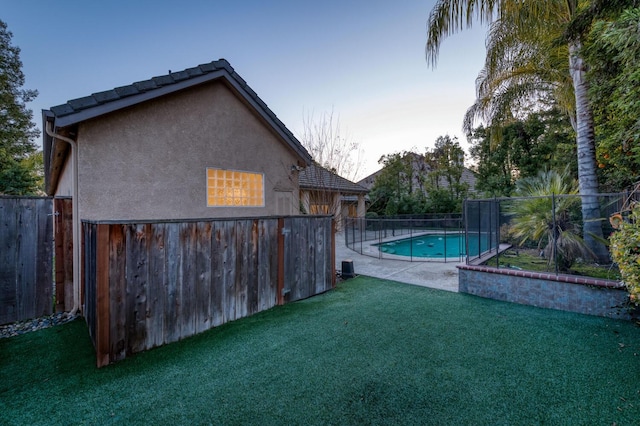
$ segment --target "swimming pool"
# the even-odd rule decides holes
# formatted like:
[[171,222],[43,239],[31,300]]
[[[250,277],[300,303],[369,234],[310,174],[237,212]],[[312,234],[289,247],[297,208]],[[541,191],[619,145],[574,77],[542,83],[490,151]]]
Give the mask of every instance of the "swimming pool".
[[[461,233],[452,233],[448,234],[428,234],[382,243],[376,244],[380,252],[393,255],[426,258],[459,258],[466,255],[466,243],[465,234]],[[481,251],[487,250],[488,246],[486,239],[480,240],[477,235],[470,235],[469,240],[469,250],[471,255],[476,255]]]

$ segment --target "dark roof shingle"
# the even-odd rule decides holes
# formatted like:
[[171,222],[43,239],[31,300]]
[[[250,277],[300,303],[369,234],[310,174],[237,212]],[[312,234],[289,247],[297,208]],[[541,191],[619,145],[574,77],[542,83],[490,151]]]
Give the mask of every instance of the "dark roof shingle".
[[301,189],[326,190],[340,192],[343,194],[364,194],[369,192],[367,188],[346,179],[316,164],[312,164],[300,172],[299,177],[299,185]]

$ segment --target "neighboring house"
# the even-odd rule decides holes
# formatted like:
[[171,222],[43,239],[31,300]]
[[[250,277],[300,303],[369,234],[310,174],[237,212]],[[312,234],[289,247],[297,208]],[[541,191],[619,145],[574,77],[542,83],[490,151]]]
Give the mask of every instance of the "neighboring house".
[[[239,217],[299,214],[298,170],[312,163],[309,153],[224,58],[213,62],[70,101],[43,111],[45,180],[47,194],[55,196],[73,196],[80,220],[147,220]],[[77,160],[77,169],[72,166],[74,156]]]
[[316,164],[312,164],[300,172],[299,179],[301,206],[304,214],[331,214],[335,217],[338,229],[341,229],[343,219],[349,217],[364,217],[366,212],[365,199],[368,190],[362,186],[348,180]]
[[[408,153],[411,157],[411,164],[414,171],[413,183],[413,187],[417,189],[422,188],[424,192],[424,176],[431,171],[430,167],[426,162],[424,156],[414,153]],[[469,188],[469,192],[475,192],[476,175],[473,171],[465,167],[464,167],[461,178],[460,183],[466,183]],[[381,173],[383,169],[381,169],[359,181],[358,184],[370,190],[373,188],[377,176]],[[439,188],[447,188],[449,184],[445,177],[441,176],[438,181]]]

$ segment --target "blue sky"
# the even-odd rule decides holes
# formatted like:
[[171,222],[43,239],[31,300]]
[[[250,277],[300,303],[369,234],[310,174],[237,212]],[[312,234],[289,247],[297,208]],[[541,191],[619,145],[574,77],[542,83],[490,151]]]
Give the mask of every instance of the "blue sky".
[[464,113],[474,100],[474,83],[484,58],[484,30],[480,28],[465,31],[444,41],[437,68],[431,69],[425,61],[426,22],[435,0],[407,0],[400,2],[376,0],[326,0],[322,2],[299,0],[260,1],[254,0],[212,1],[120,1],[60,0],[53,2],[30,0],[0,0],[0,16],[13,34],[13,44],[20,47],[27,88],[39,90],[39,97],[29,105],[40,127],[40,111],[79,97],[223,58],[228,61],[294,134],[301,137],[305,114],[319,115],[333,110],[334,117],[339,117],[343,133],[360,144],[365,153],[359,177],[377,171],[379,156],[403,150],[432,148],[437,136],[457,136],[462,146],[468,148],[461,126]]

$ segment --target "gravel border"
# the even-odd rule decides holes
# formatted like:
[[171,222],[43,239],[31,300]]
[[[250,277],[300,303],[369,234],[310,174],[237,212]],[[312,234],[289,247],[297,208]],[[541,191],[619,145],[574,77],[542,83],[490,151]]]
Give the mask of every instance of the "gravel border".
[[14,323],[0,326],[0,339],[7,338],[51,327],[57,325],[69,322],[75,319],[79,315],[68,315],[70,314],[65,312],[63,313],[58,313],[48,316]]

